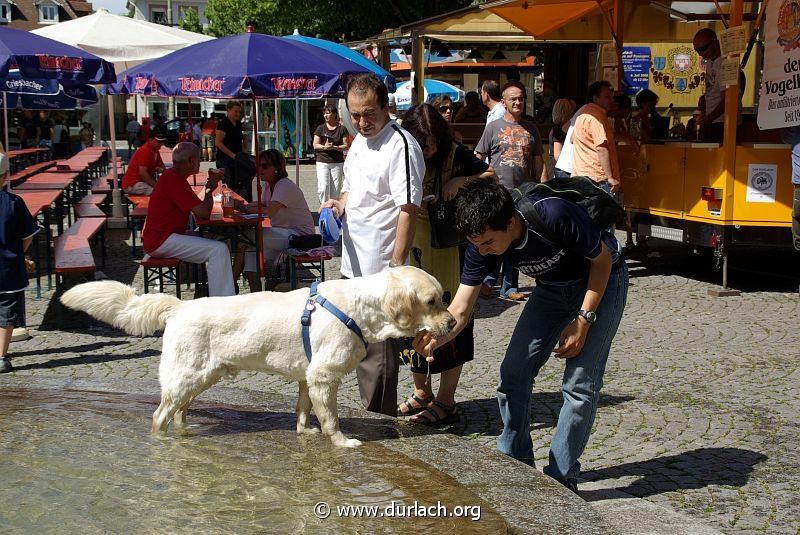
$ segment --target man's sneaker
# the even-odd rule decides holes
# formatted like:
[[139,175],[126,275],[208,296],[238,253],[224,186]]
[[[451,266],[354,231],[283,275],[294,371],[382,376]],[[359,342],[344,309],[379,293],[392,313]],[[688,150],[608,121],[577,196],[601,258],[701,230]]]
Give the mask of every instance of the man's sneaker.
[[0,373],[7,373],[12,371],[13,367],[11,363],[11,358],[7,356],[3,357],[0,361]]

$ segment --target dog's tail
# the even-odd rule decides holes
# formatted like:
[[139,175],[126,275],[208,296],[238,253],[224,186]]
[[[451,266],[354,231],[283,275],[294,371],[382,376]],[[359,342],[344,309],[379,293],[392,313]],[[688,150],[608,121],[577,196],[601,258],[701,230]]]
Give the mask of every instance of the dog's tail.
[[139,296],[132,287],[112,280],[104,280],[80,284],[70,289],[61,296],[61,302],[67,307],[85,312],[97,319],[119,328],[132,335],[141,336],[150,335],[159,330],[163,330],[168,319],[182,302],[175,297],[161,293],[149,294]]

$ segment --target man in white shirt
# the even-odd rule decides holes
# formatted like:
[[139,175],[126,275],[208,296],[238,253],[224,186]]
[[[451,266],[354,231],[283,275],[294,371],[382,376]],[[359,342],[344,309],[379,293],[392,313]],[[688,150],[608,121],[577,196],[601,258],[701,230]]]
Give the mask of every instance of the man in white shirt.
[[[387,89],[375,74],[361,74],[348,79],[346,91],[346,103],[354,126],[359,133],[353,141],[344,164],[344,181],[339,199],[331,199],[322,204],[320,208],[331,207],[337,217],[344,217],[341,274],[348,278],[370,275],[394,266],[405,264],[414,236],[417,209],[421,203],[423,178],[426,172],[422,151],[415,139],[390,118]],[[393,416],[397,415],[397,381],[400,344],[390,340],[381,344],[370,344],[366,357],[356,369],[362,401],[367,410]]]
[[502,101],[501,89],[499,83],[494,80],[486,80],[482,85],[480,91],[481,99],[483,103],[489,110],[486,120],[487,125],[493,121],[503,118],[506,113],[506,109]]

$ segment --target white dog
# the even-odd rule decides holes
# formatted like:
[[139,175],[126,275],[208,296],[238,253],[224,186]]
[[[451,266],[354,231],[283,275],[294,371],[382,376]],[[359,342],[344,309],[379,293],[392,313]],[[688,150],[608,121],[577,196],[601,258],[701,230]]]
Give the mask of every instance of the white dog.
[[[153,415],[152,432],[165,432],[171,419],[180,428],[186,427],[186,410],[195,397],[225,376],[233,376],[240,370],[266,371],[280,374],[299,383],[299,398],[296,409],[298,433],[318,432],[309,425],[312,406],[324,432],[336,446],[357,447],[360,441],[346,438],[339,429],[336,394],[341,381],[366,355],[364,342],[340,320],[319,305],[311,316],[309,334],[313,357],[309,363],[303,348],[300,319],[309,297],[309,289],[300,289],[287,293],[262,292],[230,297],[217,297],[183,301],[166,294],[137,295],[132,287],[113,281],[99,281],[77,285],[60,298],[63,304],[138,336],[150,335],[163,328],[163,344],[159,372],[162,401]],[[451,331],[456,322],[442,303],[442,288],[436,279],[418,268],[406,266],[390,269],[372,276],[319,283],[318,292],[356,322],[368,343],[413,336],[423,328],[441,337]]]

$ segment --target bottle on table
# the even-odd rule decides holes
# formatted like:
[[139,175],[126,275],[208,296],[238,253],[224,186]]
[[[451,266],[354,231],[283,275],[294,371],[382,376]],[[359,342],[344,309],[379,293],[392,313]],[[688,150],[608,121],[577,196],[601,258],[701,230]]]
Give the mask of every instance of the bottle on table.
[[228,218],[233,217],[234,213],[234,200],[232,191],[228,188],[224,181],[221,185],[222,207],[223,217]]

